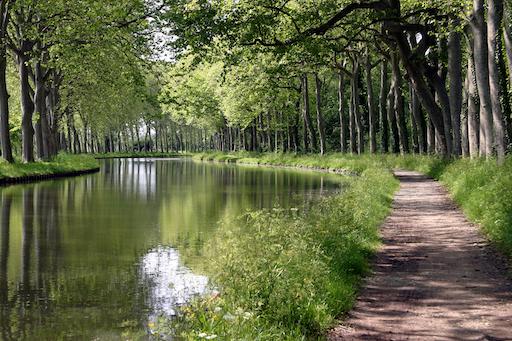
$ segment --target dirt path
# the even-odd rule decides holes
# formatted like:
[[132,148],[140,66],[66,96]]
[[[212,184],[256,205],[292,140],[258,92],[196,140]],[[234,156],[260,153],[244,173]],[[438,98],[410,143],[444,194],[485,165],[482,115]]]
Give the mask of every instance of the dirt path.
[[395,199],[393,212],[382,227],[383,247],[375,259],[374,273],[366,282],[356,305],[346,322],[329,333],[329,340],[512,340],[512,280],[506,278],[504,262],[492,252],[474,225],[468,222],[460,211],[449,198],[446,191],[436,182],[414,172],[398,171],[396,175],[402,183]]

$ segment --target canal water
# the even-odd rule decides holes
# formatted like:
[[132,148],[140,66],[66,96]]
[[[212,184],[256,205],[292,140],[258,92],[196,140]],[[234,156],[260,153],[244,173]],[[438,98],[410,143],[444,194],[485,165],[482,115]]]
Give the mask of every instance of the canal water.
[[123,159],[102,161],[101,173],[80,177],[0,188],[0,340],[110,340],[147,339],[151,331],[148,325],[160,316],[172,317],[180,306],[208,290],[208,278],[200,271],[209,265],[202,255],[203,244],[223,226],[218,222],[237,216],[250,209],[304,207],[321,196],[340,189],[341,183],[338,176],[308,171],[201,163],[183,159]]

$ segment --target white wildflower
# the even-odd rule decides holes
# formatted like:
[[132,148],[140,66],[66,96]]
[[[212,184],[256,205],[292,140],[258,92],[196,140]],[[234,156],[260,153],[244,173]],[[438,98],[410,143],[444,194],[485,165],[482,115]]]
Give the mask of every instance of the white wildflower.
[[224,315],[223,318],[223,319],[227,321],[231,321],[235,319],[235,316],[231,315],[233,314],[228,313]]

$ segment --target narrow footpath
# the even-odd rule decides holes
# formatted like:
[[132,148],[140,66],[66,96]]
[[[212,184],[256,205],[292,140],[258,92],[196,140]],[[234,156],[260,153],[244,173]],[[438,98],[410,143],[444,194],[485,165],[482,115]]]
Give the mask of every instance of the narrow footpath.
[[512,281],[507,275],[506,262],[494,253],[480,234],[477,227],[470,223],[449,197],[446,191],[439,183],[415,172],[397,171],[396,176],[401,182],[400,189],[395,198],[392,212],[382,227],[383,246],[376,256],[373,273],[365,283],[355,307],[345,322],[331,331],[328,336],[329,340],[501,340],[512,340]]

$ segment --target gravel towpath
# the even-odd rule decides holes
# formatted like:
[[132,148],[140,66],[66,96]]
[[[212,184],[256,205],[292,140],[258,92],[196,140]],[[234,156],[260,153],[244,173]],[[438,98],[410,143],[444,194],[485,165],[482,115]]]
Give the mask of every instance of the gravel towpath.
[[374,264],[374,272],[365,282],[355,307],[343,324],[331,330],[328,336],[330,340],[512,340],[512,280],[507,275],[506,262],[489,247],[476,226],[470,223],[449,197],[446,191],[439,183],[418,173],[396,170],[395,174],[401,182],[400,189],[395,198],[392,212],[382,227],[383,246],[377,255]]

